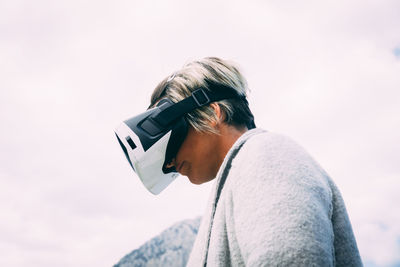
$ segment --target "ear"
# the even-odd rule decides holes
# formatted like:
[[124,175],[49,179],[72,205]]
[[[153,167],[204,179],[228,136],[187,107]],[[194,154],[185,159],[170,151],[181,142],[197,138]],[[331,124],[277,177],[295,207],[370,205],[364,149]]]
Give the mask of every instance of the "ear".
[[216,125],[224,120],[224,116],[223,112],[218,104],[214,102],[210,104],[210,107],[213,108],[214,112],[216,115],[218,119],[218,121],[214,122],[212,122],[212,125],[213,127],[218,126]]

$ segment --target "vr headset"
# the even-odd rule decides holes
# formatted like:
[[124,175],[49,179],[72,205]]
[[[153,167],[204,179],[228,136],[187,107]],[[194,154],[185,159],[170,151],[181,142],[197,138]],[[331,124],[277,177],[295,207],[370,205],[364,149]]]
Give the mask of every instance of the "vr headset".
[[[239,95],[235,89],[221,85],[212,83],[208,83],[206,88],[200,88],[192,92],[190,96],[176,103],[167,98],[164,98],[158,102],[157,106],[150,109],[143,113],[128,119],[123,122],[114,130],[119,143],[128,161],[133,169],[139,177],[146,188],[152,193],[157,195],[169,185],[178,175],[177,170],[173,167],[168,169],[167,164],[173,160],[177,153],[187,134],[188,128],[188,124],[185,118],[186,114],[196,109],[217,101],[232,98],[238,98],[243,100],[248,105],[245,96]],[[255,128],[253,120],[247,128]]]

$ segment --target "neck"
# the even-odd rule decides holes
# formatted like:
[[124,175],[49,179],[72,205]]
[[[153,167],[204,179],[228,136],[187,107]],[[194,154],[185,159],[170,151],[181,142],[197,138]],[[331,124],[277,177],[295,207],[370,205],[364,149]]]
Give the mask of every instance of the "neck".
[[219,133],[221,133],[217,136],[218,140],[218,143],[217,141],[218,147],[217,149],[219,156],[220,163],[221,165],[226,155],[233,145],[242,134],[248,131],[247,127],[237,127],[225,124],[226,123],[221,123],[218,128],[219,128]]

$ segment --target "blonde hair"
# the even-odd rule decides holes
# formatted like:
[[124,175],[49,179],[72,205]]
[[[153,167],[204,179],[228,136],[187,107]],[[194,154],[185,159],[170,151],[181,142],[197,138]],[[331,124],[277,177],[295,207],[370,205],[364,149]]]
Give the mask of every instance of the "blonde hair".
[[[203,88],[207,90],[213,90],[207,86],[211,83],[221,85],[236,90],[239,96],[245,96],[241,99],[228,99],[216,102],[224,113],[225,117],[224,122],[237,126],[248,126],[249,120],[252,121],[253,117],[248,106],[246,98],[248,91],[247,81],[237,68],[234,63],[214,57],[208,57],[197,61],[193,61],[187,64],[182,68],[160,82],[153,92],[150,107],[154,106],[157,102],[163,98],[168,98],[176,103],[190,96],[195,89]],[[206,105],[187,114],[185,117],[187,121],[195,130],[205,132],[217,132],[208,124],[211,122],[218,122],[219,119],[210,105]]]

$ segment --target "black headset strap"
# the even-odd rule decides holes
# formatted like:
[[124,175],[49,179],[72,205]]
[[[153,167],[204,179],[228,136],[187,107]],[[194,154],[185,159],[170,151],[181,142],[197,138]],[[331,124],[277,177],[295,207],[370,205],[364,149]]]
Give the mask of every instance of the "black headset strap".
[[154,117],[152,119],[165,128],[167,126],[175,120],[192,111],[193,110],[206,105],[210,103],[226,99],[233,98],[245,98],[245,96],[240,95],[233,89],[229,87],[212,83],[209,83],[208,86],[209,90],[201,88],[196,90],[192,92],[192,95],[184,99],[165,109],[159,113]]

